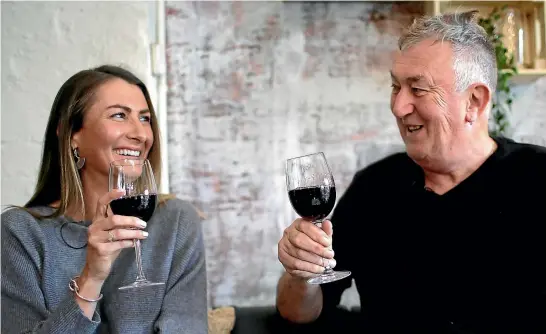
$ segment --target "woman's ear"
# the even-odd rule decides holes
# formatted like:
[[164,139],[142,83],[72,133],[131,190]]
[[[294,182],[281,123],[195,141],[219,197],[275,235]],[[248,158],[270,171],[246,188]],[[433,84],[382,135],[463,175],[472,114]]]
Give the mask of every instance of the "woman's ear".
[[74,150],[76,148],[80,147],[80,132],[77,132],[73,134],[71,140],[71,149]]

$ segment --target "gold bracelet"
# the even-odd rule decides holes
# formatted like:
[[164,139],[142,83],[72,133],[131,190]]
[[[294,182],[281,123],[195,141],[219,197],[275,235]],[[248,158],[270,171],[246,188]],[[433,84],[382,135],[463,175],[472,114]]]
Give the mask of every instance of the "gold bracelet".
[[103,294],[101,293],[97,299],[88,299],[84,297],[79,294],[79,289],[80,289],[76,281],[80,276],[76,276],[70,280],[69,285],[69,289],[72,291],[81,299],[88,302],[97,302],[103,298]]

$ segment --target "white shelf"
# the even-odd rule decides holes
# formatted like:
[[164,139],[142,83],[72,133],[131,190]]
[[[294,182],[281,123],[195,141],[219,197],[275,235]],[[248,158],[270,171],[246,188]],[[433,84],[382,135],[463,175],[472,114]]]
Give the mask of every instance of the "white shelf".
[[510,78],[510,81],[516,84],[527,84],[532,82],[540,78],[541,77],[546,76],[546,69],[518,69],[518,74],[515,75]]
[[[510,1],[462,1],[437,0],[433,1],[428,1],[425,3],[427,15],[438,15],[442,13],[462,12],[474,9],[479,11],[479,15],[484,16],[488,15],[494,8],[500,9],[504,6],[518,9],[521,13],[525,13],[525,17],[524,29],[528,31],[529,36],[525,37],[525,51],[534,56],[525,56],[526,62],[529,64],[537,63],[535,54],[542,59],[543,64],[546,57],[546,0]],[[518,74],[511,77],[511,82],[518,84],[528,83],[546,75],[546,69],[542,63],[542,68],[526,68],[518,69]],[[538,23],[534,24],[535,18]]]

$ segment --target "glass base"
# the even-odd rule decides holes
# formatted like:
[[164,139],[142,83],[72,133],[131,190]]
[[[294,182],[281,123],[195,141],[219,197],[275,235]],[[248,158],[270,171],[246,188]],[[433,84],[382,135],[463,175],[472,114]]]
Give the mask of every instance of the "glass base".
[[146,287],[153,286],[163,285],[166,283],[149,282],[151,281],[145,280],[138,280],[133,283],[129,285],[120,287],[117,289],[121,290],[125,290],[129,289]]
[[323,284],[340,280],[347,277],[351,275],[351,271],[332,271],[332,272],[313,277],[307,280],[307,283],[312,284]]

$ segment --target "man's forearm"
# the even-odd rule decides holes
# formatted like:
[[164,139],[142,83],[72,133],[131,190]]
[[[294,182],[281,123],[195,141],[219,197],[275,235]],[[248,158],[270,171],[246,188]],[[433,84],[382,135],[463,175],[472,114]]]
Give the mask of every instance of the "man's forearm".
[[277,307],[282,317],[290,321],[297,323],[307,323],[316,320],[319,316],[322,310],[323,301],[320,285],[313,285],[306,283],[306,279],[293,276],[285,272],[279,281],[277,295]]

